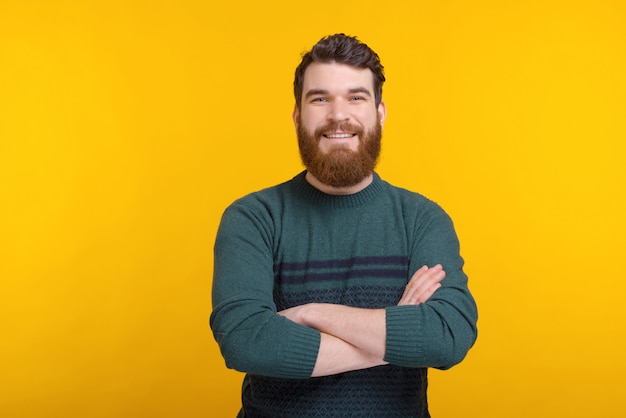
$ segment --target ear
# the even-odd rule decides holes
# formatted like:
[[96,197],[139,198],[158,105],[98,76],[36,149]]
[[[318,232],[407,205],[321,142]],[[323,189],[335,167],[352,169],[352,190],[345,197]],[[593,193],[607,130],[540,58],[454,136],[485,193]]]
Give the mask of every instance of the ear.
[[299,109],[297,105],[294,105],[294,109],[292,115],[292,119],[294,124],[297,130],[298,126],[299,114]]
[[386,118],[386,105],[384,101],[383,102],[382,100],[378,106],[378,110],[377,108],[379,119],[382,127],[383,125],[384,127],[384,122]]

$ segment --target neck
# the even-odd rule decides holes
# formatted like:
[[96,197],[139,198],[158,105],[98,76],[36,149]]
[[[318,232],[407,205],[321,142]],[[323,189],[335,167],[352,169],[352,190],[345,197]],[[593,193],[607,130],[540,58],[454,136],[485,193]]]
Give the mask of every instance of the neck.
[[334,187],[321,182],[309,172],[307,171],[305,178],[306,178],[307,182],[317,189],[324,193],[331,195],[348,195],[357,193],[361,191],[371,184],[373,180],[373,174],[371,173],[361,181],[353,186],[345,187]]

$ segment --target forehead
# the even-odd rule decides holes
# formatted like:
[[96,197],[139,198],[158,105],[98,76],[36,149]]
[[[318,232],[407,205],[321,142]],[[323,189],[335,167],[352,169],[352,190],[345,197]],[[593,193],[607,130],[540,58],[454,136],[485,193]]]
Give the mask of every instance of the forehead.
[[304,95],[309,90],[326,90],[330,92],[340,92],[350,90],[357,88],[366,88],[373,96],[374,92],[374,81],[372,71],[368,68],[357,68],[349,65],[336,63],[323,63],[313,62],[307,68],[304,74],[303,89]]

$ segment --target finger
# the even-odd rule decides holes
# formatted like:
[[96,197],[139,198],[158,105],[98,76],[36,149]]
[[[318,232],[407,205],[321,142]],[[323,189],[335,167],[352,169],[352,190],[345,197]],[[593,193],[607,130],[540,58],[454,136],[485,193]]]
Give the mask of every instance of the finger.
[[424,290],[435,284],[439,283],[445,278],[446,274],[444,270],[439,265],[432,268],[420,275],[411,280],[410,285],[411,288],[414,289],[414,293],[419,293]]
[[422,291],[418,294],[414,294],[411,299],[408,300],[409,304],[413,304],[415,305],[420,304],[425,302],[441,287],[441,283],[436,283],[431,286],[427,288],[422,289]]
[[430,269],[421,269],[416,272],[410,281],[398,305],[405,304],[417,304],[422,303],[429,299],[439,287],[441,287],[440,283],[445,277],[445,273],[440,264]]
[[412,277],[407,286],[409,288],[413,290],[418,290],[424,286],[428,286],[430,283],[434,283],[439,282],[442,278],[439,276],[441,272],[443,272],[442,266],[438,264],[431,268],[423,267],[417,271]]
[[435,291],[441,287],[441,283],[435,283],[430,286],[421,288],[418,292],[416,291],[411,293],[404,296],[398,304],[398,306],[409,305],[417,305],[426,302],[435,292]]
[[432,296],[433,292],[441,286],[440,282],[445,278],[446,274],[442,269],[436,269],[428,272],[432,273],[426,276],[415,285],[415,290],[411,296],[410,300],[415,303],[421,303],[425,301]]
[[400,304],[407,301],[411,298],[414,293],[416,289],[416,285],[419,284],[418,281],[421,276],[428,271],[428,266],[423,266],[415,272],[412,277],[407,284],[404,292],[399,303]]

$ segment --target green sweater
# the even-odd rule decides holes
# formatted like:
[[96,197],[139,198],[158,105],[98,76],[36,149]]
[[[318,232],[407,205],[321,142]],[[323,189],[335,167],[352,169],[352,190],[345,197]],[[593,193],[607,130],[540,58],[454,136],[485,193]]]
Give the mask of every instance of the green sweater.
[[[461,361],[476,339],[477,309],[468,288],[457,237],[450,219],[438,205],[420,195],[388,184],[375,173],[373,183],[359,193],[341,196],[324,194],[306,182],[303,172],[288,182],[251,194],[236,201],[225,211],[216,237],[214,265],[212,329],[228,367],[247,373],[243,385],[241,417],[317,417],[321,416],[428,417],[426,393],[428,367],[446,369]],[[310,378],[318,353],[321,335],[318,331],[292,322],[275,312],[291,307],[311,302],[339,304],[365,308],[386,308],[386,365],[327,377]],[[442,285],[426,303],[414,306],[396,306],[410,277],[423,265],[432,266],[439,263],[443,265],[446,275]]]

